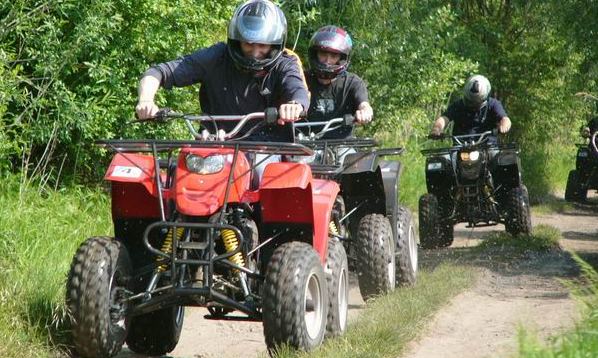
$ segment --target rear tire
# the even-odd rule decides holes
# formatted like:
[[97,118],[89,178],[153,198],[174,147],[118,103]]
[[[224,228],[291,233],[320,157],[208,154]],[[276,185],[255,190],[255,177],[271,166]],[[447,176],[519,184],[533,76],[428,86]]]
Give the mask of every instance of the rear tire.
[[357,270],[359,286],[363,299],[366,300],[376,296],[388,293],[394,290],[396,281],[395,245],[389,220],[386,216],[379,214],[367,214],[359,222],[357,234],[354,241],[357,260]]
[[346,252],[341,242],[338,239],[334,238],[329,240],[326,274],[329,300],[329,304],[326,328],[326,337],[334,337],[342,335],[346,332],[347,325],[348,307],[349,284],[348,273],[349,272]]
[[586,200],[587,196],[587,190],[582,190],[578,170],[571,170],[569,173],[567,182],[566,187],[565,196],[565,200],[571,202],[582,202]]
[[318,255],[310,245],[302,242],[289,242],[278,247],[273,253],[267,266],[263,294],[263,322],[265,341],[270,353],[274,353],[279,345],[286,343],[294,348],[309,351],[320,345],[324,338],[326,327],[328,308],[328,292],[325,274]]
[[527,196],[527,190],[524,185],[511,189],[508,194],[508,204],[509,204],[507,216],[505,224],[505,228],[508,233],[514,236],[521,234],[530,234],[532,230],[531,217],[529,204],[529,200]]
[[157,356],[163,355],[174,350],[179,340],[182,328],[184,317],[184,306],[173,306],[138,316],[133,317],[130,324],[129,333],[126,341],[128,346],[133,352],[146,355]]
[[396,285],[409,286],[414,285],[416,281],[418,265],[418,250],[416,233],[412,218],[411,212],[406,207],[399,207],[399,213],[397,223],[396,261]]
[[66,285],[66,301],[70,314],[74,347],[81,357],[110,357],[116,355],[121,349],[127,333],[128,319],[126,315],[127,305],[123,300],[129,287],[129,281],[132,270],[130,259],[127,250],[124,245],[110,237],[91,237],[81,244],[72,261]]

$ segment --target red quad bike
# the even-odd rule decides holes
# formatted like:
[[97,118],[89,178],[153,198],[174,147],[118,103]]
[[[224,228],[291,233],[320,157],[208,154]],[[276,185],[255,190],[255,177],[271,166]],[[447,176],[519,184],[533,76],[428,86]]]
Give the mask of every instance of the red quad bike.
[[332,134],[339,129],[353,124],[355,118],[351,115],[322,122],[294,122],[297,142],[314,149],[314,155],[310,157],[297,157],[297,161],[310,163],[314,176],[324,179],[333,180],[339,184],[341,189],[333,210],[333,220],[336,236],[344,245],[349,257],[350,268],[356,272],[361,293],[365,300],[393,290],[397,284],[402,286],[415,284],[418,264],[417,238],[410,211],[399,203],[399,185],[402,166],[399,161],[382,159],[386,156],[395,156],[403,153],[403,148],[378,148],[378,143],[374,139],[349,137],[341,139],[327,139],[327,134]]
[[[73,258],[67,284],[67,302],[72,318],[72,330],[75,349],[82,357],[111,357],[118,353],[125,342],[133,352],[149,355],[162,355],[175,349],[181,332],[185,306],[206,306],[213,317],[219,318],[235,310],[263,321],[265,340],[270,353],[282,343],[307,351],[319,345],[326,335],[337,335],[345,331],[348,304],[347,261],[343,246],[336,243],[329,233],[339,187],[335,181],[314,178],[309,165],[291,162],[270,162],[259,176],[257,172],[270,155],[309,156],[314,152],[301,144],[245,141],[235,135],[246,125],[252,125],[250,132],[261,126],[274,124],[278,117],[275,108],[242,116],[191,116],[165,112],[157,117],[163,120],[182,118],[197,141],[129,140],[100,141],[99,145],[116,151],[105,177],[112,185],[112,213],[115,237],[91,237],[81,245]],[[238,124],[228,133],[221,131],[219,137],[205,130],[199,134],[194,125],[232,121]]]

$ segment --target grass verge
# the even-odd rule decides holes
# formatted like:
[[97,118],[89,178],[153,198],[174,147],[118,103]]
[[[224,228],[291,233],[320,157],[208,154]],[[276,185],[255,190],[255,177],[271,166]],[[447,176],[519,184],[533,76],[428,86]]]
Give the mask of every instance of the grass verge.
[[98,190],[74,188],[61,192],[40,190],[36,187],[23,187],[16,179],[4,179],[0,195],[0,288],[0,357],[40,357],[57,356],[67,340],[65,326],[64,285],[71,259],[80,242],[90,235],[109,234],[111,230],[109,199]]
[[476,248],[481,251],[500,251],[507,250],[514,253],[522,255],[531,252],[544,252],[560,248],[559,241],[562,237],[560,230],[552,226],[542,224],[534,227],[530,235],[520,235],[515,237],[505,232],[496,232],[486,235],[483,240]]
[[551,358],[598,357],[598,274],[595,269],[575,255],[573,256],[579,265],[582,271],[583,283],[571,284],[572,291],[577,299],[581,304],[583,318],[572,331],[553,338],[546,345],[540,342],[537,337],[525,329],[520,329],[519,334],[519,358]]
[[292,351],[284,346],[276,357],[281,358],[301,357],[305,358],[328,357],[397,357],[405,348],[407,343],[416,337],[421,330],[425,327],[434,313],[456,295],[472,285],[475,277],[475,270],[469,267],[446,263],[436,267],[433,271],[421,270],[416,287],[398,289],[392,294],[381,297],[365,307],[364,311],[350,324],[346,335],[335,339],[328,340],[317,350],[309,353]]

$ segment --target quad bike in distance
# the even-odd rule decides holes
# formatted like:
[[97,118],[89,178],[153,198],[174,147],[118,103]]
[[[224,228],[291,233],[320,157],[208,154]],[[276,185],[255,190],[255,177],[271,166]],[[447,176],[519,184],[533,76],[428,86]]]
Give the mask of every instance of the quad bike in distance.
[[[348,292],[348,270],[345,250],[329,233],[340,187],[336,182],[314,177],[310,166],[302,163],[269,161],[274,155],[297,156],[312,156],[313,150],[301,144],[248,141],[238,135],[244,126],[251,126],[250,132],[261,126],[275,123],[278,115],[274,108],[263,113],[254,113],[243,116],[193,116],[161,111],[157,120],[184,120],[195,140],[190,141],[140,140],[105,140],[97,143],[116,152],[104,178],[111,183],[112,210],[114,237],[92,237],[83,242],[74,256],[67,281],[67,305],[70,311],[74,346],[81,357],[111,357],[118,353],[125,342],[133,352],[148,355],[162,355],[174,349],[180,337],[186,306],[204,306],[216,319],[237,310],[263,323],[266,345],[271,353],[280,343],[304,350],[311,350],[320,344],[325,336],[341,335],[346,329]],[[205,122],[236,124],[232,130],[213,133],[195,128],[198,122],[203,128]]]
[[451,136],[445,135],[429,138],[436,139],[452,138],[454,145],[447,148],[421,150],[426,157],[425,166],[427,193],[420,197],[419,210],[420,243],[423,248],[447,247],[452,244],[455,224],[463,222],[467,223],[469,228],[504,224],[507,232],[513,235],[529,234],[532,228],[531,221],[528,192],[521,180],[521,168],[518,147],[514,144],[494,144],[489,140],[494,133],[489,131],[479,134]]
[[578,148],[576,158],[576,168],[569,172],[565,193],[565,200],[571,202],[584,202],[587,198],[587,194],[589,190],[598,190],[598,149],[596,143],[596,138],[598,132],[594,132],[589,139],[589,144],[577,144]]

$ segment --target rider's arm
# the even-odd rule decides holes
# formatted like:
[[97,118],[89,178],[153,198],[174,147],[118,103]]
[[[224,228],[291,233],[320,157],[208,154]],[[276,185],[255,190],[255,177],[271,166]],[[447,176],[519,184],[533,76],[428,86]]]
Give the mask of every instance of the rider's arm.
[[144,75],[140,81],[138,89],[138,103],[135,108],[138,119],[147,119],[153,117],[157,113],[159,109],[155,103],[154,98],[160,86],[161,76],[159,72],[153,71],[150,68]]
[[446,125],[449,121],[449,119],[443,115],[437,118],[434,123],[431,132],[432,135],[436,135],[436,136],[440,135],[443,131]]
[[279,97],[281,105],[279,109],[280,123],[299,120],[301,112],[307,111],[309,107],[309,94],[303,73],[297,61],[297,59],[291,56],[285,56],[280,60],[287,62],[279,66],[282,72],[278,78],[280,78],[280,84],[281,92]]
[[505,134],[510,130],[511,126],[511,121],[499,100],[490,98],[489,102],[490,110],[494,116],[494,117],[499,119],[497,125],[498,129],[501,134]]
[[349,92],[352,97],[353,95],[353,101],[358,104],[357,108],[355,112],[355,121],[359,124],[363,124],[367,123],[371,121],[373,117],[373,109],[369,102],[369,98],[366,84],[361,78],[356,75],[352,74],[348,74],[349,77],[351,75],[349,83],[350,87]]
[[208,71],[222,56],[226,48],[222,42],[208,48],[199,50],[189,55],[184,56],[178,59],[153,66],[145,72],[139,84],[139,99],[136,109],[137,114],[140,119],[144,119],[152,117],[158,109],[154,101],[155,95],[160,87],[170,89],[173,87],[181,87],[191,85],[202,81]]

